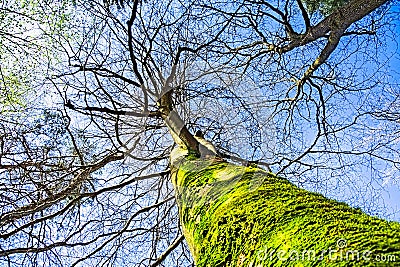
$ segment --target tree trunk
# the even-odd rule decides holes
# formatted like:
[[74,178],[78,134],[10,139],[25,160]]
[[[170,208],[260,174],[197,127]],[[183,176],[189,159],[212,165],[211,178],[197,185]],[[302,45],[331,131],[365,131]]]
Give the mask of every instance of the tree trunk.
[[197,267],[208,266],[212,267],[223,266],[400,266],[400,223],[390,222],[367,215],[360,210],[350,207],[346,204],[325,198],[320,194],[309,192],[294,185],[284,178],[278,177],[259,168],[238,166],[215,159],[200,160],[191,156],[183,157],[182,148],[172,152],[172,178],[176,191],[182,227]]

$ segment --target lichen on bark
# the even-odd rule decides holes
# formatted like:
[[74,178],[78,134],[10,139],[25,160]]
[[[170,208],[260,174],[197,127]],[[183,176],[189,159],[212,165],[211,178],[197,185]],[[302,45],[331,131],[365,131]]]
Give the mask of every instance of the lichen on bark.
[[[343,203],[328,199],[319,194],[300,189],[285,179],[258,168],[238,166],[215,159],[196,159],[192,157],[186,157],[181,153],[179,160],[175,160],[172,169],[172,181],[175,187],[181,222],[186,239],[196,263],[197,267],[208,266],[212,267],[225,266],[400,266],[400,224],[396,222],[389,222],[366,214]],[[376,257],[387,257],[386,262],[377,262]]]
[[309,12],[312,13],[319,11],[324,15],[328,15],[332,13],[335,10],[341,7],[348,2],[350,1],[348,0],[303,0],[303,1],[306,5]]

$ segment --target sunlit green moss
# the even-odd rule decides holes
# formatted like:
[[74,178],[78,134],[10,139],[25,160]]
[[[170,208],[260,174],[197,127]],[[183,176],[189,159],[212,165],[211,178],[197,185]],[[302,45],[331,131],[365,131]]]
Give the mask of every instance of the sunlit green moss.
[[[286,180],[258,168],[237,166],[213,159],[207,160],[198,159],[184,162],[173,173],[173,183],[176,188],[181,220],[186,238],[196,262],[196,266],[322,266],[380,266],[373,259],[379,255],[394,256],[397,262],[385,262],[381,266],[400,266],[400,223],[388,222],[365,214],[342,203],[327,199],[321,195],[298,188]],[[351,255],[357,252],[360,260],[352,260]],[[363,252],[372,253],[363,258]]]

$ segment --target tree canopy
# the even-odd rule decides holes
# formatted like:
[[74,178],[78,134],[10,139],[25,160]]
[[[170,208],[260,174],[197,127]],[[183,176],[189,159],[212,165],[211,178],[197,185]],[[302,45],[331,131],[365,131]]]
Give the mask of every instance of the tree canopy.
[[256,165],[285,178],[301,187],[350,204],[372,215],[399,220],[399,213],[383,197],[385,190],[399,190],[399,75],[391,62],[398,57],[399,17],[398,1],[372,0],[325,1],[297,0],[179,1],[175,0],[161,1],[41,1],[3,0],[0,9],[0,263],[14,266],[191,266],[193,262],[182,234],[173,186],[170,180],[169,154],[175,146],[187,146],[195,152],[198,143],[192,134],[201,129],[225,160],[240,165]]

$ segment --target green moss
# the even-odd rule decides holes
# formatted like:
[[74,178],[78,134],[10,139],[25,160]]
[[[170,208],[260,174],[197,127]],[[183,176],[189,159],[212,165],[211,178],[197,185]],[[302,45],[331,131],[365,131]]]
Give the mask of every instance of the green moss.
[[[286,180],[258,168],[237,166],[215,160],[203,160],[198,159],[183,161],[179,168],[174,170],[173,177],[184,233],[198,267],[205,266],[213,267],[218,266],[400,266],[400,224],[386,221],[367,215],[342,203],[327,199],[321,195],[298,188]],[[395,257],[396,262],[377,262],[370,259],[382,255]],[[346,254],[357,252],[361,259],[352,261]],[[369,259],[361,257],[364,251],[371,252]],[[337,244],[345,240],[346,244],[340,250]]]

